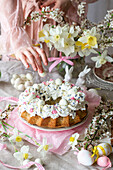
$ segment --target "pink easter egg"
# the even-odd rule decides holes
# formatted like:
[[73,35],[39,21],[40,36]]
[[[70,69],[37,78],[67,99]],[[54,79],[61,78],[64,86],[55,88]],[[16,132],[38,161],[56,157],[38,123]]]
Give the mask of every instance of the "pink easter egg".
[[104,167],[111,167],[111,163],[110,159],[106,156],[102,156],[98,158],[97,163],[99,166]]

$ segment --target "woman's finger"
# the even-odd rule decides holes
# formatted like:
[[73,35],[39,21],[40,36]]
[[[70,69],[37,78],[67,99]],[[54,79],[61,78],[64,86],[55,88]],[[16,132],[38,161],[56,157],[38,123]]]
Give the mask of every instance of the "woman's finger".
[[32,64],[32,69],[33,67],[34,71],[37,71],[37,67],[34,60],[34,56],[33,55],[30,51],[27,50],[22,53],[26,56],[27,59],[28,57],[28,61],[29,59],[31,66]]
[[50,5],[56,2],[56,0],[48,0],[44,3],[43,4],[41,7],[45,7]]
[[22,60],[21,61],[24,65],[27,69],[29,66],[28,61],[27,63],[26,58],[24,54],[20,53],[17,55],[18,60]]
[[46,54],[43,49],[42,49],[38,47],[34,47],[35,49],[40,55],[45,66],[46,65],[47,67],[48,63],[48,60]]
[[61,4],[58,0],[58,3],[57,1],[52,9],[58,9],[56,8],[61,9]]
[[41,59],[38,52],[32,47],[30,47],[29,50],[33,55],[35,60],[35,64],[36,64],[38,70],[39,68],[40,72],[43,72],[43,69]]

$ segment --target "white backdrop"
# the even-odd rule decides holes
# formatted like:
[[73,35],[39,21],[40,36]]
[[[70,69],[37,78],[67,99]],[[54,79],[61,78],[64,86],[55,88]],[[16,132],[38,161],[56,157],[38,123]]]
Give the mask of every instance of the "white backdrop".
[[94,22],[97,22],[102,20],[106,14],[107,10],[112,9],[113,9],[113,0],[98,0],[97,2],[89,4],[88,11],[88,19]]

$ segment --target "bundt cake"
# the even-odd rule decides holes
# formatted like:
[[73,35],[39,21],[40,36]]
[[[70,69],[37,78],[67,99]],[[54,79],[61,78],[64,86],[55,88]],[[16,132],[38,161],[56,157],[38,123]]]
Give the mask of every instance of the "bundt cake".
[[39,126],[40,127],[51,128],[55,128],[68,127],[76,124],[81,121],[86,117],[87,113],[87,103],[85,99],[85,95],[83,91],[78,87],[68,82],[65,82],[60,79],[52,80],[51,78],[49,81],[40,83],[41,84],[35,84],[31,87],[28,87],[24,92],[20,94],[19,99],[18,106],[19,104],[19,114],[20,112],[22,118],[26,120],[28,123]]

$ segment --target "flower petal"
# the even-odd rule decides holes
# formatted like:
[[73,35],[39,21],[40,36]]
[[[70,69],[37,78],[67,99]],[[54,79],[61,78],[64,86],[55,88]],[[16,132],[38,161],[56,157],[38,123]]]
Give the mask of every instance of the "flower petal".
[[13,132],[15,135],[16,136],[18,136],[18,130],[19,129],[15,128],[14,127]]
[[98,62],[98,57],[91,57],[91,60],[96,62],[97,60]]
[[21,152],[24,153],[28,153],[29,151],[29,146],[27,145],[26,147],[25,145],[21,148]]
[[43,145],[42,145],[38,147],[37,152],[39,152],[43,149]]
[[23,154],[20,152],[15,152],[13,155],[17,160],[22,161],[23,161]]
[[98,60],[95,64],[95,65],[96,68],[100,68],[101,66],[100,62]]
[[113,62],[113,58],[108,56],[106,56],[105,59],[109,62]]

